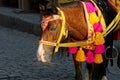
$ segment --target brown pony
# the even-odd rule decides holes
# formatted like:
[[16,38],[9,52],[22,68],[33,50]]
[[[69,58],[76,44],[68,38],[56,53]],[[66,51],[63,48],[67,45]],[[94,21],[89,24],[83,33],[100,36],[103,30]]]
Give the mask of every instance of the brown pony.
[[[62,5],[60,7],[58,3],[57,0],[43,0],[44,4],[40,7],[42,16],[42,20],[41,25],[43,32],[40,42],[41,44],[39,45],[38,52],[37,56],[39,61],[46,62],[50,62],[53,54],[55,52],[53,52],[55,48],[53,45],[57,42],[60,34],[62,23],[62,21],[60,17],[57,9],[56,6],[59,6],[59,7],[63,12],[65,16],[65,22],[66,20],[65,27],[65,28],[68,32],[68,36],[67,38],[63,35],[60,40],[60,42],[67,41],[65,42],[70,42],[72,40],[80,41],[82,40],[86,40],[87,38],[88,33],[87,31],[87,27],[83,5],[82,6],[81,1],[76,1],[64,4],[60,4]],[[108,61],[104,58],[104,54],[103,56],[103,63],[99,64],[93,63],[86,63],[87,65],[86,76],[86,80],[107,80],[106,73],[106,69]],[[76,58],[76,54],[73,54],[73,58],[76,72],[75,80],[82,80],[82,69],[81,62],[76,61],[75,56]],[[104,13],[108,12],[109,8],[105,0],[96,0],[98,1],[94,1],[99,4],[99,5],[102,9]],[[110,33],[106,39],[107,42],[105,44],[107,48],[107,46],[111,46],[113,45],[112,42],[113,40],[111,36],[114,36]],[[106,24],[110,24],[108,23],[111,22],[112,19],[107,19],[111,21],[107,21]],[[42,44],[43,41],[45,44]],[[111,15],[110,13],[109,15]],[[107,16],[106,18],[108,18]],[[107,14],[108,16],[108,13]],[[46,40],[46,43],[45,42]],[[112,50],[112,47],[111,48]]]

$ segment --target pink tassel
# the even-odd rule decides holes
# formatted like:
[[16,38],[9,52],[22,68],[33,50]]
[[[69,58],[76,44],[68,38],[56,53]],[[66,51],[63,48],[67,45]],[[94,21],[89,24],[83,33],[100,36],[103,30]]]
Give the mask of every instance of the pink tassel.
[[103,31],[101,23],[97,22],[99,23],[95,23],[94,26],[93,24],[95,32],[102,32]]
[[105,46],[103,45],[99,45],[95,47],[95,53],[100,54],[105,52]]
[[93,53],[89,50],[87,54],[87,58],[86,62],[89,63],[90,63],[94,62],[94,58]]
[[97,10],[93,4],[89,2],[85,2],[85,5],[86,3],[88,13],[94,12],[97,11]]
[[70,47],[69,46],[68,51],[70,54],[75,54],[78,50],[78,48],[76,47]]

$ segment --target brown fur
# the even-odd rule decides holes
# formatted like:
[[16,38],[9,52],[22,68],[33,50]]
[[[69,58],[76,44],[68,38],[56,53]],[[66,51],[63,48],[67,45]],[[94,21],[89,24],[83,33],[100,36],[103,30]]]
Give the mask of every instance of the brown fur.
[[[47,24],[50,26],[46,28],[43,35],[43,39],[48,41],[55,42],[56,42],[59,36],[59,35],[61,28],[61,23],[60,25],[61,21],[62,20],[53,20],[55,21],[51,21]],[[55,31],[50,30],[55,27],[57,27]]]
[[69,33],[69,35],[73,37],[78,40],[82,40],[86,37],[87,33],[87,26],[84,16],[84,15],[83,11],[84,13],[82,5],[74,7],[65,7],[60,9],[63,11],[66,18],[66,23]]

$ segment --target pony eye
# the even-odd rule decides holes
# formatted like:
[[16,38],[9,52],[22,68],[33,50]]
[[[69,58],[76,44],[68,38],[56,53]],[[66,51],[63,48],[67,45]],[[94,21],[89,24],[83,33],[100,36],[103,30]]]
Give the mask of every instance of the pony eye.
[[53,26],[55,27],[50,27],[49,30],[52,31],[56,31],[57,27]]

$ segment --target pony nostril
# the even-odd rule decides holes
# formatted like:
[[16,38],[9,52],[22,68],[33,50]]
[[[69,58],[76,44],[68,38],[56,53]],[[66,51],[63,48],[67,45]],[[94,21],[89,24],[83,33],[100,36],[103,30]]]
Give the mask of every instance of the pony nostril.
[[45,57],[45,53],[43,53],[37,56],[38,57],[38,61],[43,62],[47,62],[47,61]]
[[43,62],[45,57],[45,54],[43,53],[38,53],[37,56],[38,61]]
[[45,57],[45,54],[43,54],[43,57]]
[[43,62],[47,61],[45,59],[45,54],[42,54],[38,56],[38,61]]

